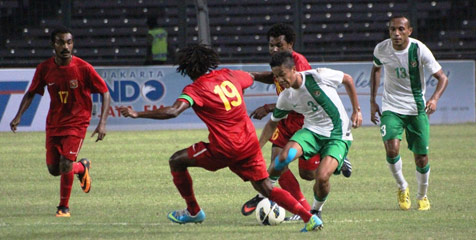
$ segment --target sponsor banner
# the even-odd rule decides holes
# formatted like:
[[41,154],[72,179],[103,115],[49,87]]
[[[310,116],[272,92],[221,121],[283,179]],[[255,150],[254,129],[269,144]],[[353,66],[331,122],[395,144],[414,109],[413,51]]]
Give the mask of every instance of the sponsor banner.
[[[137,111],[152,110],[173,104],[183,89],[191,80],[178,74],[173,66],[149,66],[145,67],[95,67],[106,82],[111,94],[111,106],[108,110],[108,119],[107,130],[141,130],[164,129],[205,128],[204,124],[195,114],[192,109],[185,110],[178,118],[167,120],[131,119],[122,117],[118,110],[118,106],[130,106]],[[429,118],[432,124],[475,122],[475,66],[474,61],[439,61],[449,79],[449,85],[438,104],[438,110]],[[9,123],[13,118],[17,111],[23,95],[29,86],[35,70],[31,69],[1,69],[0,74],[0,131],[10,131]],[[342,63],[315,63],[310,65],[314,68],[319,67],[327,67],[344,71],[352,76],[355,83],[364,120],[364,125],[371,125],[370,118],[369,98],[370,86],[370,71],[373,63],[367,62],[346,62]],[[44,97],[36,96],[29,109],[23,116],[18,131],[43,131],[49,106],[49,96],[46,90]],[[245,101],[249,114],[258,107],[268,103],[275,103],[277,98],[274,85],[268,85],[256,82],[251,87],[245,90]],[[247,71],[270,71],[269,64],[241,64],[239,65],[222,65],[222,67]],[[97,125],[101,109],[101,101],[98,94],[92,94],[93,105],[90,129],[94,129]],[[438,81],[427,74],[427,89],[426,98],[428,99],[434,91]],[[350,117],[351,111],[351,105],[344,87],[340,86],[338,90]],[[269,114],[265,119],[253,121],[257,127],[262,127],[269,118]],[[381,80],[377,102],[381,105],[381,95],[383,88]]]

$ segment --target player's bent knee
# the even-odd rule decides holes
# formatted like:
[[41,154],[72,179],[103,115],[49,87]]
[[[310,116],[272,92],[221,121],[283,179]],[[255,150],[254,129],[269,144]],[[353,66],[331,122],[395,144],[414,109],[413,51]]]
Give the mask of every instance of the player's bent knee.
[[73,161],[70,160],[62,156],[61,156],[60,160],[59,169],[61,174],[63,173],[67,173],[71,171],[72,171],[73,167]]
[[310,181],[315,180],[315,171],[304,170],[300,169],[299,172],[299,174],[302,179]]
[[56,165],[47,165],[48,170],[51,175],[55,176],[59,176],[60,174],[59,167]]
[[188,156],[186,149],[185,151],[181,150],[183,151],[178,151],[173,154],[169,159],[169,166],[170,166],[172,170],[176,170],[180,169],[182,170],[188,166],[187,162]]

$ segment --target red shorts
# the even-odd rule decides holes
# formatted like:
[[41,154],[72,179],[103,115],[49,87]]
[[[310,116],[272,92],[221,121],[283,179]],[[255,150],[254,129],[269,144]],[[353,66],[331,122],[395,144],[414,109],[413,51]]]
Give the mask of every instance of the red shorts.
[[46,164],[50,165],[59,163],[59,160],[61,155],[70,160],[75,161],[82,146],[83,138],[77,136],[70,135],[66,136],[46,136]]
[[[258,181],[266,178],[269,176],[267,170],[266,163],[263,157],[259,146],[256,147],[257,151],[243,158],[232,159],[223,155],[214,148],[212,144],[202,142],[198,142],[187,149],[189,159],[195,159],[198,166],[210,171],[215,171],[227,167],[245,181]],[[236,156],[241,156],[244,154],[236,152]]]
[[299,158],[299,169],[310,170],[308,171],[313,171],[317,169],[320,163],[320,155],[318,154],[307,160],[303,159],[304,158]]

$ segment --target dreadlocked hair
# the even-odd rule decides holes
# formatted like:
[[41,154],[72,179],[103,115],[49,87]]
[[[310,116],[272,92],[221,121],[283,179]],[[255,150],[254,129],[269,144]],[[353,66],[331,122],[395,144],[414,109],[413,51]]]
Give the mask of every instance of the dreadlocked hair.
[[180,73],[183,76],[188,75],[193,81],[206,73],[210,70],[217,68],[219,63],[219,58],[217,53],[207,45],[199,44],[194,44],[186,47],[186,48],[179,50],[177,54],[178,66],[176,71]]

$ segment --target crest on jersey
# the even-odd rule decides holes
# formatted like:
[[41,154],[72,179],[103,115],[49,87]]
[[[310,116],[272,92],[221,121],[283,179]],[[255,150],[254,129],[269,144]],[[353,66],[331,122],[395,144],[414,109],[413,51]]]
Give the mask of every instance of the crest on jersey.
[[78,87],[78,80],[74,79],[69,81],[70,88],[72,88],[73,89]]
[[314,95],[317,97],[319,97],[321,93],[319,90],[315,90],[317,91],[314,91]]
[[410,63],[412,67],[417,67],[418,63],[415,61],[411,61],[411,63]]

